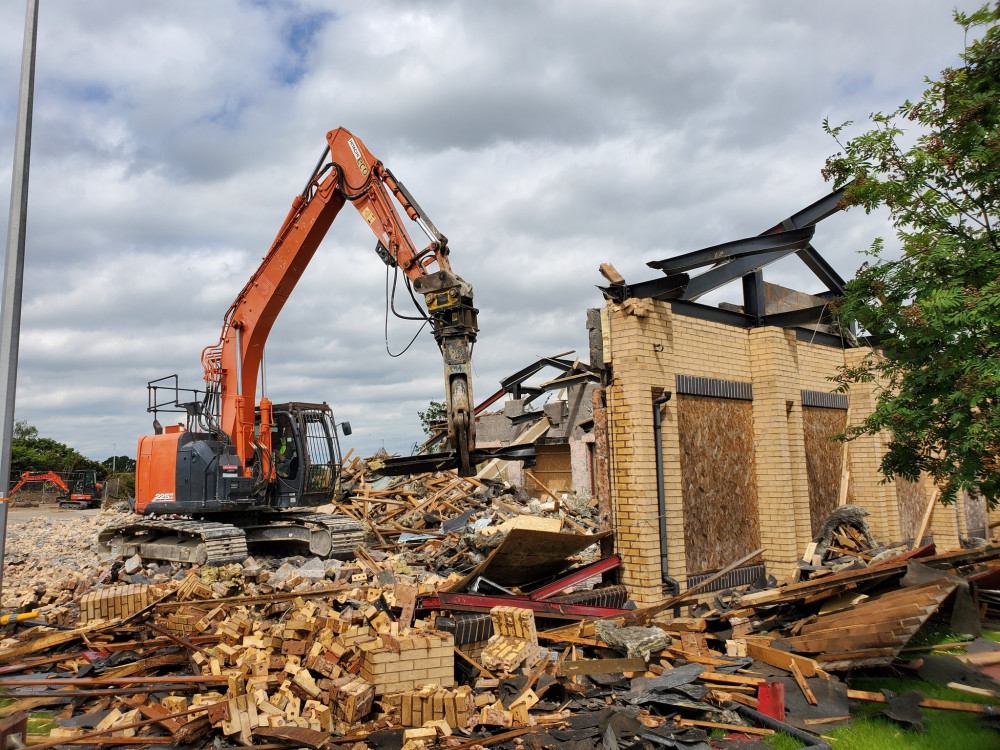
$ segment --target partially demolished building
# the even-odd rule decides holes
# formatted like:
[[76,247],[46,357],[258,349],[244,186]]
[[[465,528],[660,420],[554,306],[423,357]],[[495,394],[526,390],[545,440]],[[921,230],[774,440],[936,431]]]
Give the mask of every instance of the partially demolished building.
[[[656,602],[679,581],[687,589],[733,561],[761,547],[766,571],[779,577],[788,574],[826,516],[840,503],[854,503],[867,510],[874,535],[882,539],[909,540],[916,535],[931,493],[930,483],[882,483],[878,470],[884,439],[872,435],[844,444],[829,439],[858,423],[873,410],[876,386],[853,387],[848,394],[835,393],[831,380],[841,366],[856,364],[871,351],[869,342],[839,328],[829,303],[843,293],[843,281],[811,244],[816,223],[838,210],[839,190],[759,235],[648,264],[665,275],[636,285],[615,277],[605,291],[609,301],[600,314],[600,361],[605,367],[608,430],[607,469],[617,531],[617,551],[625,558],[624,580],[638,602]],[[928,529],[942,549],[959,547],[959,536],[986,536],[988,519],[983,499],[962,498],[955,509],[938,509]],[[764,282],[762,268],[795,253],[828,289],[820,295],[807,295]],[[738,279],[743,285],[743,306],[710,307],[696,302],[700,296]],[[716,588],[749,583],[762,569],[753,564],[715,583]],[[655,448],[660,441],[662,466],[659,472]]]
[[[482,440],[487,446],[536,441],[538,464],[525,478],[515,468],[505,478],[540,497],[535,480],[555,491],[593,492],[605,507],[606,527],[615,529],[616,550],[623,558],[622,577],[637,603],[655,603],[674,591],[697,585],[731,562],[763,547],[762,557],[711,584],[714,590],[751,582],[762,573],[787,576],[826,516],[841,503],[857,504],[868,511],[871,530],[880,539],[906,541],[916,536],[932,490],[930,483],[883,483],[878,470],[884,439],[873,435],[844,444],[829,439],[871,413],[876,386],[852,388],[849,394],[835,393],[831,380],[841,366],[856,364],[871,351],[872,342],[841,329],[829,303],[842,294],[844,281],[811,244],[817,222],[838,211],[839,190],[758,235],[648,264],[664,275],[641,283],[626,283],[608,263],[604,265],[606,308],[587,312],[591,344],[589,368],[557,357],[537,362],[506,379],[497,395],[511,394],[502,411],[480,418]],[[961,537],[986,536],[989,520],[983,500],[962,497],[956,507],[938,509],[926,532],[943,548],[958,548]],[[795,254],[827,289],[815,296],[765,282],[762,268]],[[742,284],[743,305],[708,306],[697,301],[704,295],[736,280]],[[564,373],[532,390],[523,381],[548,365]],[[568,397],[533,411],[533,398],[566,386]]]

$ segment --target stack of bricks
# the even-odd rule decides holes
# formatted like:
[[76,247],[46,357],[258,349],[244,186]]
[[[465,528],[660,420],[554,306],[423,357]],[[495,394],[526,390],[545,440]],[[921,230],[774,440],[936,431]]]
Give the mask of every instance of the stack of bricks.
[[375,689],[373,685],[360,677],[347,676],[334,680],[329,690],[330,703],[333,708],[335,717],[347,724],[352,724],[361,720],[371,712],[374,703]]
[[454,686],[454,642],[452,634],[430,630],[410,630],[396,637],[388,633],[382,633],[379,637],[358,643],[362,658],[360,674],[364,679],[373,684],[377,695],[412,689],[431,684],[449,687]]
[[113,620],[125,618],[143,609],[150,604],[150,585],[131,584],[88,592],[80,600],[80,624],[90,623],[99,620]]
[[201,579],[197,573],[189,573],[183,580],[177,590],[176,596],[178,601],[186,601],[210,599],[214,598],[214,594],[211,587]]
[[472,687],[464,686],[451,690],[435,686],[427,686],[419,690],[385,694],[381,702],[386,711],[396,721],[405,727],[415,727],[424,726],[427,722],[445,720],[450,728],[466,728],[478,717]]
[[540,659],[540,649],[532,610],[506,606],[498,606],[490,610],[494,633],[481,655],[483,666],[490,670],[510,673],[522,664],[529,668],[537,664]]
[[166,616],[166,620],[163,626],[171,634],[183,637],[194,632],[200,632],[198,626],[207,613],[206,611],[195,607],[185,606],[173,612],[169,612]]

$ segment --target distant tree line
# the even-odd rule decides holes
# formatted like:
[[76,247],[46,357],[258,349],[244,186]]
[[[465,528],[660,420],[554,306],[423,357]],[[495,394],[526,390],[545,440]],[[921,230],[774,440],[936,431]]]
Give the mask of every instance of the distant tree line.
[[53,471],[63,476],[86,470],[94,470],[99,482],[106,483],[110,480],[109,487],[111,494],[134,494],[135,459],[125,455],[109,457],[101,462],[88,458],[72,448],[51,438],[41,437],[37,428],[31,425],[25,420],[19,420],[15,422],[11,451],[11,481],[15,481],[25,472],[36,472]]

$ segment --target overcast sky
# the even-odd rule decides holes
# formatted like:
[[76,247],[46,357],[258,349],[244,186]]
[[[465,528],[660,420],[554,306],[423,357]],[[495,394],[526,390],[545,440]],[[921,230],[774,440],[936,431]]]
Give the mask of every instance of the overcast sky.
[[[16,415],[93,458],[134,453],[137,437],[150,431],[145,383],[176,372],[187,386],[201,388],[200,351],[217,340],[225,311],[260,261],[335,126],[350,128],[407,186],[450,242],[454,270],[474,286],[482,330],[475,351],[475,394],[479,400],[496,390],[499,379],[538,358],[574,349],[586,360],[585,310],[602,304],[598,264],[610,260],[630,282],[655,277],[645,262],[756,234],[829,192],[819,172],[836,145],[822,132],[821,121],[858,120],[920,95],[923,79],[956,62],[964,34],[951,20],[951,4],[926,0],[811,2],[608,1],[405,2],[40,0],[26,267]],[[348,206],[340,215],[278,320],[267,347],[268,396],[275,400],[327,400],[355,429],[345,443],[364,455],[380,447],[405,452],[422,437],[416,412],[443,395],[440,356],[426,330],[402,358],[388,357],[384,338],[385,272],[366,224]],[[0,228],[6,233],[25,2],[12,0],[0,4]],[[818,227],[813,243],[845,278],[854,274],[873,236],[890,234],[883,217],[854,212],[832,216]],[[767,268],[764,278],[810,292],[820,288],[797,259]],[[396,353],[411,339],[416,324],[389,320],[389,347]]]

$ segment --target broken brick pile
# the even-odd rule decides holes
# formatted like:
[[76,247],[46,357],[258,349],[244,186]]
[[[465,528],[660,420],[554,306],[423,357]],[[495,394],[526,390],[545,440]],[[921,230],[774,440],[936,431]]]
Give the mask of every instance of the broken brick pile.
[[[67,587],[67,596],[0,640],[1,685],[15,701],[0,712],[55,707],[58,725],[44,741],[97,741],[205,746],[268,744],[315,748],[388,745],[410,749],[498,744],[595,750],[601,744],[648,740],[683,748],[703,747],[712,728],[766,736],[755,713],[762,684],[781,683],[788,704],[784,720],[808,732],[823,732],[850,719],[853,700],[887,702],[881,694],[851,690],[836,676],[861,664],[884,664],[899,669],[904,646],[920,624],[938,613],[957,617],[961,590],[975,592],[1000,575],[1000,546],[938,554],[929,547],[836,569],[827,565],[774,587],[682,597],[687,615],[673,614],[673,603],[603,618],[569,615],[569,624],[540,621],[553,590],[534,600],[532,582],[494,596],[500,605],[461,604],[475,616],[476,642],[457,643],[456,616],[444,597],[470,583],[465,567],[434,569],[434,553],[451,534],[458,540],[491,528],[502,537],[523,518],[531,524],[560,520],[565,508],[519,513],[491,489],[478,495],[482,508],[438,506],[438,516],[422,517],[422,528],[395,534],[387,549],[357,549],[354,561],[249,558],[241,565],[157,572],[140,560],[104,570],[108,582]],[[920,706],[988,714],[984,705],[1000,687],[978,685],[967,702],[922,699]],[[1000,663],[1000,652],[986,647],[962,657],[964,669]],[[431,536],[417,541],[421,553],[403,557],[403,533]],[[421,499],[396,496],[415,510],[456,478]],[[834,526],[832,539],[840,549],[853,534]],[[914,611],[902,630],[896,613]],[[579,575],[571,585],[595,583]],[[53,630],[43,620],[71,629]]]

